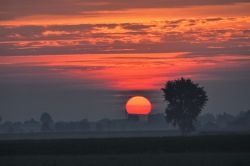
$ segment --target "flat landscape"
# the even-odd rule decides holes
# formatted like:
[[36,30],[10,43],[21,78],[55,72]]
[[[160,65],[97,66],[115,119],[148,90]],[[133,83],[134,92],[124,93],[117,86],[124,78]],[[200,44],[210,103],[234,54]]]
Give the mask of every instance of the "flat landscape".
[[250,165],[250,135],[236,134],[238,135],[217,135],[187,136],[155,137],[127,138],[107,138],[85,139],[54,139],[32,140],[0,140],[0,166],[15,166],[19,165],[32,166],[36,165],[41,166],[51,166],[58,165],[62,166],[71,165],[140,165],[202,165],[215,165],[213,166],[222,165],[231,166]]
[[12,156],[6,156],[0,157],[0,165],[3,166],[101,166],[99,165],[106,166],[143,166],[249,166],[250,160],[250,153],[156,153],[148,154],[114,154],[78,155],[34,155]]

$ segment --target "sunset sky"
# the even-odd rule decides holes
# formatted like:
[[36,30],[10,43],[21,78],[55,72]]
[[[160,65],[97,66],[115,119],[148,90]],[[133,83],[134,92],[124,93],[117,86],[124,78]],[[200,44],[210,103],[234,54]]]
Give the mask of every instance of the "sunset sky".
[[58,120],[77,120],[85,118],[92,120],[104,118],[124,118],[124,105],[129,97],[138,95],[147,97],[152,103],[153,113],[163,113],[165,106],[160,88],[161,89],[166,81],[183,77],[190,78],[204,86],[209,98],[208,104],[204,112],[218,113],[223,112],[236,113],[250,109],[250,0],[146,0],[142,1],[122,0],[45,0],[41,1],[33,0],[0,0],[0,114],[4,119],[15,120],[21,120],[33,117],[37,118],[44,111],[48,112]]

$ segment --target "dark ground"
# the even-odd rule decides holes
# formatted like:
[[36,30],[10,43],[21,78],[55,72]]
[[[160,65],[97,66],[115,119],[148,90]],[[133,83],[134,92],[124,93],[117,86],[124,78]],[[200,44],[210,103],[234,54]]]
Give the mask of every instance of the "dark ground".
[[42,166],[53,166],[58,165],[62,166],[67,165],[72,166],[77,165],[144,165],[174,165],[200,165],[205,166],[209,165],[234,166],[250,166],[250,135],[236,134],[230,135],[214,135],[192,136],[185,136],[160,137],[122,138],[77,139],[63,139],[29,140],[0,140],[0,166],[16,166],[18,165],[33,166],[37,165]]

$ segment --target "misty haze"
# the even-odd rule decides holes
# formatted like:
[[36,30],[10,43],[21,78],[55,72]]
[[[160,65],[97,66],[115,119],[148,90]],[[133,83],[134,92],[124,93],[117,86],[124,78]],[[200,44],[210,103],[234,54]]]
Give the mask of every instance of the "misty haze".
[[139,166],[160,165],[177,166],[195,165],[212,166],[250,166],[250,160],[250,28],[250,0],[195,0],[191,1],[171,0],[148,0],[140,1],[122,0],[118,1],[108,0],[28,0],[0,0],[0,144],[0,166],[47,166],[114,165]]

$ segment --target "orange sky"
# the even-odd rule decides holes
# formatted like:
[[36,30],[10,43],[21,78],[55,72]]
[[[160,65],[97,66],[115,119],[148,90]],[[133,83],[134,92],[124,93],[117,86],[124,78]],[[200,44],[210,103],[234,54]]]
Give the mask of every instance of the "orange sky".
[[[92,85],[87,85],[88,88],[104,88],[116,90],[149,90],[160,89],[166,80],[176,79],[182,76],[192,78],[196,80],[217,80],[232,79],[222,76],[220,71],[227,72],[241,70],[250,65],[250,57],[240,56],[229,56],[205,57],[186,58],[184,57],[187,53],[157,53],[152,54],[85,54],[84,56],[80,55],[59,55],[55,56],[51,55],[43,56],[12,56],[0,57],[0,66],[8,68],[17,68],[27,69],[17,75],[19,73],[6,73],[3,75],[10,77],[20,77],[29,79],[33,78],[48,79],[54,79],[77,80],[80,87],[85,85],[82,81],[87,80],[92,81]],[[247,79],[243,77],[242,79]]]
[[[218,75],[208,75],[201,72],[204,71],[232,68],[242,65],[241,59],[249,60],[250,26],[250,4],[243,0],[233,0],[229,2],[222,1],[198,1],[198,0],[182,2],[176,1],[146,0],[142,2],[103,0],[86,1],[67,0],[63,1],[53,0],[48,4],[44,2],[31,1],[21,4],[13,2],[3,3],[0,22],[1,33],[0,46],[0,66],[42,67],[38,70],[46,69],[62,75],[69,79],[82,80],[80,79],[96,80],[97,84],[102,80],[106,88],[121,89],[157,89],[167,79],[172,79],[182,76],[191,77],[197,79],[220,79]],[[200,69],[200,73],[196,73],[197,69]],[[31,75],[36,74],[29,71]]]
[[[168,5],[155,7],[155,8],[148,6],[143,7],[143,6],[137,8],[130,6],[130,7],[118,10],[112,10],[112,4],[110,4],[111,9],[105,9],[105,6],[101,11],[100,9],[96,10],[84,11],[84,8],[88,7],[90,8],[96,6],[102,6],[104,3],[97,3],[97,5],[91,5],[87,3],[82,3],[82,11],[78,9],[80,11],[76,13],[68,13],[65,9],[65,15],[64,12],[50,14],[45,12],[40,12],[42,13],[31,11],[23,16],[20,14],[21,16],[14,19],[4,19],[0,21],[0,25],[43,25],[60,24],[64,25],[66,24],[70,25],[75,24],[96,24],[103,23],[107,24],[112,23],[149,23],[153,21],[163,21],[167,19],[199,18],[216,17],[240,17],[249,16],[250,14],[249,7],[250,9],[250,3],[241,3],[234,3],[211,5],[193,5],[170,7]],[[43,6],[37,6],[40,11]],[[29,6],[35,10],[36,6]],[[43,7],[49,9],[51,6],[45,6]],[[3,8],[5,7],[3,4]],[[168,3],[171,4],[171,2]],[[11,6],[11,4],[8,5]]]

